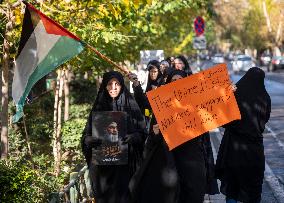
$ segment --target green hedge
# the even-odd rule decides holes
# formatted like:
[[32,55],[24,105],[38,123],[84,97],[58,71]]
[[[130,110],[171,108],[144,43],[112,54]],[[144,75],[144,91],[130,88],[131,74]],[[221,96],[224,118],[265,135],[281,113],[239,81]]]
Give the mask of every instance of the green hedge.
[[[71,102],[70,109],[70,119],[62,124],[62,154],[68,154],[66,159],[62,160],[61,165],[62,172],[58,178],[53,173],[54,162],[52,154],[53,113],[54,97],[52,92],[48,93],[32,103],[25,106],[25,117],[27,132],[29,136],[31,146],[33,151],[32,158],[34,169],[32,168],[31,159],[28,153],[27,144],[25,138],[25,132],[23,120],[14,125],[9,125],[9,148],[10,150],[8,163],[0,162],[0,202],[25,202],[31,203],[36,202],[47,202],[47,196],[52,192],[59,191],[64,185],[68,184],[70,171],[78,170],[85,164],[81,149],[80,142],[83,130],[94,100],[96,92],[94,83],[87,81],[79,80],[81,81],[73,81],[71,87],[70,98]],[[15,106],[10,102],[9,114],[12,115],[15,113]]]
[[13,203],[17,202],[26,203],[33,203],[46,202],[44,194],[46,194],[45,190],[47,190],[47,186],[45,185],[44,181],[41,177],[37,175],[36,171],[29,166],[23,164],[19,162],[9,163],[9,164],[2,161],[0,163],[0,203]]
[[72,81],[69,83],[70,87],[70,103],[73,104],[86,104],[86,103],[90,104],[94,103],[96,97],[97,91],[96,84],[93,82],[84,79],[81,79]]

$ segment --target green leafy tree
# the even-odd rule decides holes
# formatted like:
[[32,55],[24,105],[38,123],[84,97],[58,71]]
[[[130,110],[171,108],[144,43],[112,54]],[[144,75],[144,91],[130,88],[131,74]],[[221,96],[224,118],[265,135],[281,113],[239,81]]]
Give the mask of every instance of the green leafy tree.
[[249,1],[241,0],[239,1],[218,1],[218,3],[215,3],[214,7],[216,14],[216,26],[217,40],[222,41],[229,41],[232,43],[232,47],[236,49],[243,49],[247,48],[256,49],[259,51],[281,45],[281,42],[283,33],[283,29],[281,29],[283,18],[284,5],[272,0],[251,0]]
[[[126,61],[136,64],[139,59],[139,51],[146,49],[165,49],[166,55],[183,54],[189,54],[193,52],[191,44],[194,34],[193,21],[196,16],[203,16],[206,21],[206,34],[209,42],[214,39],[214,22],[210,19],[213,14],[212,4],[213,0],[165,0],[161,1],[155,0],[143,0],[97,1],[93,0],[85,1],[75,1],[71,0],[57,1],[52,0],[46,1],[30,0],[31,4],[88,43],[117,63],[122,64]],[[27,133],[30,137],[33,154],[32,160],[35,174],[42,177],[45,185],[57,191],[65,183],[66,178],[65,174],[55,178],[53,173],[52,146],[53,121],[52,113],[54,94],[50,93],[40,98],[36,102],[25,106],[26,122],[26,132],[23,121],[16,126],[9,126],[11,139],[9,144],[11,149],[10,160],[21,160],[22,168],[31,166],[28,161],[24,161],[28,156],[27,143],[25,139]],[[83,129],[96,92],[94,84],[87,85],[77,80],[79,75],[87,71],[91,72],[92,76],[100,75],[104,71],[114,68],[109,64],[95,55],[93,51],[85,49],[82,53],[68,62],[77,81],[78,87],[71,82],[71,112],[70,119],[62,125],[62,151],[65,158],[62,163],[63,167],[69,167],[68,171],[73,170],[77,162],[82,162],[80,143],[81,134]],[[10,53],[11,61],[15,58],[20,38],[23,16],[23,3],[21,5],[13,9],[14,17],[14,28],[11,33],[10,44]],[[6,23],[4,15],[0,14],[0,29],[4,31]],[[81,91],[76,91],[82,87],[89,91],[95,94],[82,95],[78,96]],[[42,196],[51,190],[40,190]],[[0,46],[3,46],[3,39],[0,35]],[[53,188],[48,184],[54,184]],[[90,80],[95,79],[91,76]],[[1,6],[6,4],[7,0]],[[10,117],[13,114],[11,110]]]

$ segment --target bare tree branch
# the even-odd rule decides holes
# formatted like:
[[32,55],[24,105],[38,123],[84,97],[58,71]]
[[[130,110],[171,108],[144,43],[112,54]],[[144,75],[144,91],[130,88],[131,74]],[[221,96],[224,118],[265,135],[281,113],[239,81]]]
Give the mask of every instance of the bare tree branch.
[[0,13],[6,16],[7,14],[7,13],[4,9],[0,7]]
[[10,7],[14,8],[18,6],[21,5],[22,1],[23,0],[19,0]]

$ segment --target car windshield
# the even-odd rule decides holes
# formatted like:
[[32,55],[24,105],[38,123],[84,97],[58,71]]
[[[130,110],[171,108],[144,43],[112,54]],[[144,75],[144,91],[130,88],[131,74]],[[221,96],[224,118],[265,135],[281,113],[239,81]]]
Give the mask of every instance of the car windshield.
[[251,61],[251,58],[249,57],[239,57],[238,60],[241,61]]
[[273,59],[278,60],[283,60],[284,58],[283,56],[274,56]]

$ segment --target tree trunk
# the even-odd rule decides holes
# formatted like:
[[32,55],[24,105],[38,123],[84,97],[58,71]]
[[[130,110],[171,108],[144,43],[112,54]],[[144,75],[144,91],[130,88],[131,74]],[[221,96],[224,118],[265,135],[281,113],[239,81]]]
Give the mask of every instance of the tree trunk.
[[55,92],[54,111],[54,122],[53,139],[53,146],[54,164],[54,170],[55,174],[57,170],[57,164],[59,159],[58,155],[57,144],[58,138],[57,140],[57,135],[58,117],[58,108],[59,92],[60,84],[61,70],[58,70],[57,73],[58,74],[57,79],[56,87]]
[[283,4],[281,4],[279,5],[280,9],[279,22],[277,30],[275,39],[276,43],[276,45],[280,47],[282,45],[282,41],[283,37],[282,39],[283,28],[283,24],[284,10],[284,1]]
[[280,49],[282,41],[282,25],[283,14],[284,10],[282,9],[280,9],[279,22],[278,27],[276,33],[275,40],[275,44],[273,48],[273,55],[277,56],[281,56],[281,52]]
[[263,0],[262,3],[264,15],[265,16],[268,29],[268,30],[271,34],[272,30],[270,20],[270,18],[269,18],[266,6],[266,2]]
[[34,168],[33,155],[31,146],[30,141],[29,135],[27,129],[25,119],[25,115],[23,116],[23,120],[25,135],[26,141],[28,149],[28,151],[32,165],[33,170]]
[[69,65],[65,71],[64,80],[64,121],[70,120],[69,119],[69,107],[70,103],[69,98]]
[[32,160],[33,154],[32,153],[32,149],[30,144],[30,140],[26,125],[25,118],[25,116],[23,116],[24,129],[25,133],[26,143],[27,141],[28,152]]
[[57,156],[57,160],[55,173],[57,177],[59,176],[60,172],[61,154],[61,135],[62,117],[62,98],[63,94],[64,80],[64,71],[61,71],[60,83],[59,87],[58,100],[58,111],[57,120],[58,118],[56,133],[56,140]]
[[[277,29],[276,38],[275,40],[277,44],[281,43],[281,42],[282,38],[281,40],[282,36],[281,38],[282,28],[282,20],[281,20],[280,21]],[[280,18],[280,19],[282,19],[282,13]]]
[[4,41],[3,46],[3,58],[2,71],[1,78],[2,82],[1,83],[2,87],[1,88],[1,92],[2,96],[1,101],[2,106],[1,111],[1,159],[7,159],[8,155],[8,94],[8,86],[9,78],[8,78],[10,59],[9,57],[10,45],[8,41],[9,35],[13,28],[13,14],[10,8],[10,6],[8,3],[7,8],[7,15],[8,21],[6,25],[6,29]]
[[89,77],[88,71],[87,70],[84,74],[84,77],[83,77],[86,81]]

